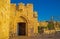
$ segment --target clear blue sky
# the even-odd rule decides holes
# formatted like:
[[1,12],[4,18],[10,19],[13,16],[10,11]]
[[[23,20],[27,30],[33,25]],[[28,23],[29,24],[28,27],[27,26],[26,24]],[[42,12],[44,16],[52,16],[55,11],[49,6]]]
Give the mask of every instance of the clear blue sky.
[[41,21],[45,20],[49,20],[51,16],[58,17],[56,16],[60,16],[60,0],[11,0],[11,3],[16,3],[17,4],[21,2],[25,3],[25,4],[29,3],[33,3],[34,7],[34,10],[38,12],[38,20],[40,21],[41,19]]

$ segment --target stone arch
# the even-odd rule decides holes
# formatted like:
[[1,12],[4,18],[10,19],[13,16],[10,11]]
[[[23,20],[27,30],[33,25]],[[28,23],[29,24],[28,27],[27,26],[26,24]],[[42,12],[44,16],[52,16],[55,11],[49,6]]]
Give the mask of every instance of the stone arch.
[[[26,17],[25,16],[21,16],[16,19],[19,19],[19,21],[16,24],[20,23],[21,26],[21,23],[25,23],[26,25],[25,25],[25,31],[26,33],[25,34],[28,35],[28,23],[29,23],[29,19]],[[24,27],[24,24],[23,24]],[[19,18],[20,18],[20,19]],[[21,20],[21,21],[20,20]],[[18,28],[17,28],[18,29]],[[18,32],[17,32],[18,33]]]
[[27,21],[25,22],[29,23],[29,19],[25,16],[21,16],[19,17],[25,20],[23,21]]

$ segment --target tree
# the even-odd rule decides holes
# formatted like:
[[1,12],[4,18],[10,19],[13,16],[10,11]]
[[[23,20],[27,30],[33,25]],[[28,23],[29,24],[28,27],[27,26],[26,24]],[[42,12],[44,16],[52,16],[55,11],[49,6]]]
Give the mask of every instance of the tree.
[[55,29],[54,24],[53,22],[48,22],[48,29],[51,30]]

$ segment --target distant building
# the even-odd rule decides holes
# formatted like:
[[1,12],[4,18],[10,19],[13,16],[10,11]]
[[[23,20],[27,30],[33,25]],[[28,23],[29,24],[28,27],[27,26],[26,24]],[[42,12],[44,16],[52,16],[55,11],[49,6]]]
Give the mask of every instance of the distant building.
[[49,22],[44,21],[43,22],[39,22],[39,26],[43,27],[47,27],[48,23]]
[[[50,34],[51,32],[51,34],[56,32],[59,31],[60,31],[60,22],[53,21],[49,21],[45,22],[47,21],[41,21],[43,22],[39,22],[39,27],[41,27],[39,28],[43,27],[43,30],[45,34]],[[50,29],[52,30],[49,30],[48,25],[50,25]],[[54,28],[54,29],[51,28],[55,27]],[[40,29],[40,30],[41,30],[42,29]]]
[[[42,29],[44,34],[45,32],[46,34],[47,29],[48,31],[47,25],[48,27],[48,22],[44,21],[40,21],[42,22],[39,22],[40,32],[38,33],[42,33]],[[38,28],[38,30],[39,30],[39,29]],[[47,31],[47,33],[48,33],[48,32]]]

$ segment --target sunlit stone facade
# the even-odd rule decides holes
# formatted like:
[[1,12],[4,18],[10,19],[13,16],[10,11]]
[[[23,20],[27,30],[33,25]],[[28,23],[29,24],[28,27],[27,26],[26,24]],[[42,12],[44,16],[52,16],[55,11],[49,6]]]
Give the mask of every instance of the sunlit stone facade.
[[[19,3],[17,7],[16,4],[11,4],[11,23],[12,23],[11,27],[11,31],[14,31],[11,33],[13,33],[17,36],[18,36],[18,32],[16,31],[18,31],[18,27],[19,23],[23,23],[21,24],[25,23],[24,27],[25,25],[25,29],[23,28],[26,32],[25,33],[26,36],[30,36],[34,34],[34,33],[38,33],[38,23],[37,16],[38,18],[37,13],[36,11],[33,11],[33,5],[31,4],[26,4],[26,5],[22,3]],[[21,25],[20,24],[20,26],[21,26]],[[12,27],[13,27],[13,28],[12,29]]]
[[17,7],[16,4],[12,4],[11,5],[10,0],[0,0],[0,39],[9,39],[9,37],[18,36],[23,36],[21,35],[27,36],[31,36],[35,34],[36,33],[38,33],[38,25],[39,27],[37,18],[37,16],[38,18],[37,13],[36,11],[33,11],[33,5],[31,4],[26,4],[26,5],[22,3],[19,3]]
[[9,37],[9,28],[10,16],[10,0],[0,0],[0,39],[8,39]]

